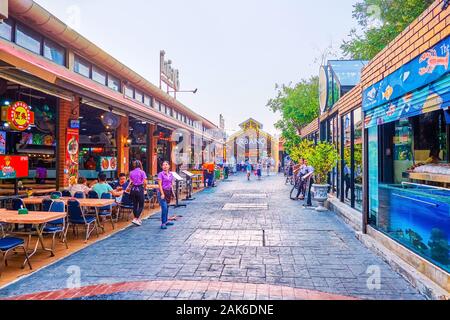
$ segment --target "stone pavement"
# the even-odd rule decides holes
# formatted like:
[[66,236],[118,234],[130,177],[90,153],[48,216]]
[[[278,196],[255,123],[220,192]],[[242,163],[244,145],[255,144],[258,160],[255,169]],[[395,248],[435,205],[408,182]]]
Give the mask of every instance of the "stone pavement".
[[[188,203],[188,207],[170,211],[182,216],[174,227],[164,230],[159,229],[159,215],[146,220],[141,228],[131,227],[91,246],[0,290],[0,298],[43,299],[212,299],[229,300],[256,299],[424,299],[420,294],[378,257],[363,246],[356,238],[352,230],[330,212],[320,213],[302,208],[300,203],[289,200],[290,186],[285,186],[283,176],[266,177],[261,181],[247,182],[245,176],[235,176],[217,187],[196,195],[196,200]],[[377,284],[377,274],[380,284],[375,288],[369,284]]]

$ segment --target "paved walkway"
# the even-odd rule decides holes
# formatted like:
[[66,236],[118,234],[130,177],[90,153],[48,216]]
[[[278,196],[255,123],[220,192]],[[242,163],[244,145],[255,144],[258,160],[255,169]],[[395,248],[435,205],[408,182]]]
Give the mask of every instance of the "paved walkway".
[[[289,186],[285,186],[283,176],[273,176],[260,181],[247,182],[244,176],[236,176],[214,188],[196,195],[197,199],[185,208],[176,209],[177,214],[183,216],[175,225],[167,230],[160,230],[158,215],[146,221],[141,228],[132,227],[81,251],[0,290],[0,298],[58,299],[233,299],[424,299],[421,295],[379,258],[363,246],[348,227],[330,212],[322,213],[302,209],[299,203],[289,200]],[[370,277],[379,273],[379,283]]]

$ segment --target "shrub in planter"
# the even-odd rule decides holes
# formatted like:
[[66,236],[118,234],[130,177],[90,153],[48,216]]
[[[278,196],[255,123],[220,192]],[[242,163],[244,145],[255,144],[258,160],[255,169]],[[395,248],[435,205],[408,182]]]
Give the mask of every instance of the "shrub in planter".
[[309,163],[314,169],[315,180],[315,184],[313,185],[315,192],[314,196],[315,200],[319,202],[319,207],[315,210],[322,211],[326,210],[324,207],[324,203],[328,197],[328,192],[329,186],[327,183],[328,175],[333,169],[337,164],[339,157],[336,149],[334,145],[330,143],[326,142],[320,142],[315,146],[311,147],[311,149],[307,152],[305,157]]

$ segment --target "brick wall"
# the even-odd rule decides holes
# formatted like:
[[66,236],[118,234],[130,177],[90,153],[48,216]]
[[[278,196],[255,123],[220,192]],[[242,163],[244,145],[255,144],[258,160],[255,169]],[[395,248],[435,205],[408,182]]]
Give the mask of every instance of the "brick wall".
[[363,90],[372,85],[380,81],[404,65],[435,45],[450,34],[450,7],[442,11],[442,5],[445,0],[437,0],[426,10],[409,26],[399,35],[368,64],[363,70],[361,84]]
[[66,161],[67,143],[66,139],[67,129],[69,125],[70,120],[79,120],[79,99],[80,98],[76,97],[74,102],[70,102],[62,99],[59,100],[58,116],[57,137],[58,151],[57,160],[57,189],[63,189],[68,187],[68,175],[69,174],[65,173],[66,169]]

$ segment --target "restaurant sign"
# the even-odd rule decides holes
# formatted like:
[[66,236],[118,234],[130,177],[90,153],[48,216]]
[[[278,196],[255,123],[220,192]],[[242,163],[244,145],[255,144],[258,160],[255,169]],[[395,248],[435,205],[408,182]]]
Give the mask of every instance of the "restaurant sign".
[[0,155],[0,179],[10,179],[25,178],[29,176],[29,158],[25,156],[18,156]]
[[9,106],[2,107],[2,120],[7,121],[13,130],[22,131],[27,130],[30,126],[34,124],[34,112],[32,112],[30,107],[26,103],[21,101],[18,101]]
[[161,81],[165,83],[170,87],[176,91],[178,91],[180,87],[179,74],[179,70],[173,68],[172,65],[172,61],[170,60],[166,60],[165,57],[165,51],[160,51],[160,75]]

